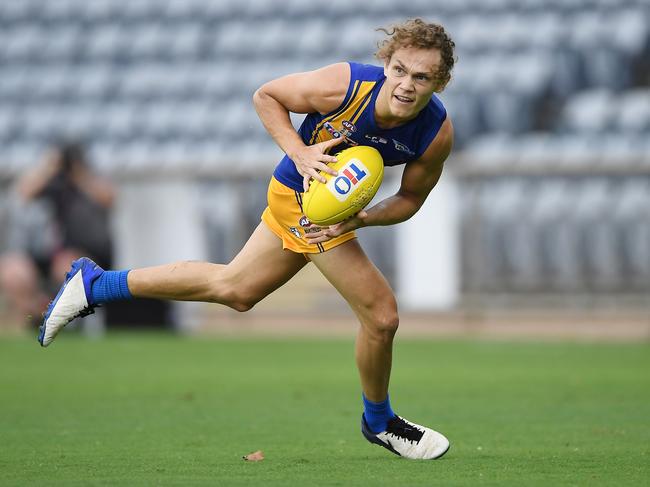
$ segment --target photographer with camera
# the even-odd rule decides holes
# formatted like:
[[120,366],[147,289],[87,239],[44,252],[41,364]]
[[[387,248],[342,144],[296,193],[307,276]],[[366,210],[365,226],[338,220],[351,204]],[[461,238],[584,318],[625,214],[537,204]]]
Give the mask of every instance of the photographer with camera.
[[[65,275],[72,261],[83,255],[92,255],[96,262],[109,267],[112,263],[112,243],[109,219],[110,211],[115,199],[115,189],[111,183],[93,172],[85,157],[85,151],[81,144],[73,142],[65,142],[56,146],[39,165],[25,173],[16,183],[14,189],[21,210],[14,215],[18,227],[29,226],[30,213],[25,210],[31,202],[37,201],[45,203],[50,215],[53,236],[35,235],[46,243],[35,253],[33,242],[27,241],[34,236],[14,239],[8,251],[0,257],[0,291],[8,308],[10,320],[19,326],[28,325],[30,315],[37,323],[44,302],[48,301],[56,285]],[[40,232],[45,233],[45,229],[41,227]]]

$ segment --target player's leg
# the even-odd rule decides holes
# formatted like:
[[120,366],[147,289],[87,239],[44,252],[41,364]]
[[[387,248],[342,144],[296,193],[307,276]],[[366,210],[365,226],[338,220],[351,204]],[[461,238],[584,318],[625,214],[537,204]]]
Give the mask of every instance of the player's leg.
[[64,326],[77,316],[84,316],[92,311],[95,306],[112,300],[136,297],[214,302],[224,304],[240,311],[248,310],[261,299],[286,282],[307,263],[303,256],[283,249],[281,240],[261,222],[244,247],[231,263],[225,265],[202,262],[183,262],[128,271],[104,271],[86,257],[75,261],[61,289],[46,311],[38,341],[46,347]]
[[357,240],[353,239],[324,253],[310,255],[311,260],[328,280],[348,302],[360,322],[355,351],[363,392],[368,399],[375,402],[383,401],[387,397],[392,358],[392,342],[399,323],[396,301],[392,291],[384,277],[364,253]]
[[309,255],[317,267],[346,300],[360,321],[356,344],[356,356],[364,397],[364,414],[362,418],[362,432],[367,439],[388,449],[394,453],[413,459],[432,459],[441,457],[449,449],[449,442],[443,435],[431,429],[405,420],[392,412],[388,396],[388,389],[392,360],[392,345],[399,321],[395,297],[387,281],[365,254],[355,238],[323,253]]
[[128,287],[134,297],[213,302],[223,304],[240,311],[246,311],[263,298],[285,283],[299,271],[307,262],[303,255],[283,249],[281,240],[267,228],[264,223],[260,223],[238,255],[227,265],[204,262],[187,261],[153,267],[131,270],[128,275]]

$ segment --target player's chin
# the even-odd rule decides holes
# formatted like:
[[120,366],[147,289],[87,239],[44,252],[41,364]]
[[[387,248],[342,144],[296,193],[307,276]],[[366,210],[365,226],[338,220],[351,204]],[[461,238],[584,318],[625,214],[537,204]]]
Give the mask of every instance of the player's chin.
[[407,102],[401,101],[395,97],[393,97],[391,105],[392,109],[394,115],[403,118],[407,118],[412,116],[417,110],[417,104],[415,100]]

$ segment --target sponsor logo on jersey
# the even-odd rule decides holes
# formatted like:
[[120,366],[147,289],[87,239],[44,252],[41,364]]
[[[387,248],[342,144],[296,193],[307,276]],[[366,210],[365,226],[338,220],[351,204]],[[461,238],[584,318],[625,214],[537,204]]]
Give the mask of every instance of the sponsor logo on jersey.
[[338,130],[329,122],[325,122],[324,127],[333,138],[343,137],[345,142],[350,146],[355,146],[359,144],[351,138],[352,134],[352,131],[346,128],[342,128]]
[[406,145],[394,139],[392,139],[394,143],[395,148],[399,151],[404,152],[411,156],[416,154],[414,152],[409,149]]
[[308,227],[312,224],[306,216],[302,216],[299,221],[299,225],[303,227]]
[[366,139],[371,141],[372,143],[379,144],[387,144],[387,140],[384,138],[378,136],[368,135],[366,133],[365,137]]
[[342,136],[342,134],[337,130],[334,127],[330,122],[325,122],[324,127],[333,138],[338,138]]
[[294,227],[289,227],[289,230],[298,238],[302,238],[302,236],[298,228]]
[[348,163],[339,170],[339,176],[335,178],[331,178],[328,182],[326,188],[335,196],[337,200],[342,202],[347,200],[347,199],[368,175],[369,171],[359,159],[351,159]]
[[352,133],[356,132],[357,128],[356,127],[353,123],[347,120],[345,120],[342,122],[342,126],[346,129],[351,133]]

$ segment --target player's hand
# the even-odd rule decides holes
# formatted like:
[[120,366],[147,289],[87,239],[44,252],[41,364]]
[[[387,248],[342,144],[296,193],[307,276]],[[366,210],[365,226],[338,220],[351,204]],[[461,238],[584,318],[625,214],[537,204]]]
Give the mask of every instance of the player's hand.
[[325,177],[318,173],[321,171],[335,176],[339,173],[326,165],[337,161],[336,157],[324,153],[342,142],[342,137],[339,138],[333,139],[309,146],[304,146],[291,156],[296,166],[298,173],[303,176],[303,188],[305,192],[309,190],[309,183],[312,178],[324,183],[326,182]]
[[[309,244],[314,244],[326,242],[334,238],[367,225],[365,220],[368,215],[365,210],[361,210],[359,213],[337,224],[327,227],[321,227],[320,231],[306,234],[305,238]],[[312,227],[316,227],[316,225],[312,225]]]
[[41,173],[45,179],[49,180],[48,181],[63,171],[63,167],[62,158],[58,151],[50,150],[46,155],[42,161],[40,168]]

